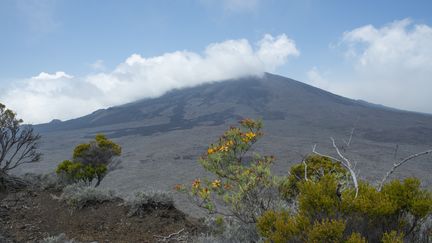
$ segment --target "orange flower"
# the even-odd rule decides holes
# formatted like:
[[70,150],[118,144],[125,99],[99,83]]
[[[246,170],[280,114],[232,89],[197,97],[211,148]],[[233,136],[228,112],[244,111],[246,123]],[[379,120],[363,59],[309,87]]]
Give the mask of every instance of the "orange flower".
[[233,187],[231,185],[227,183],[228,184],[224,184],[224,188],[225,190],[229,190]]
[[180,184],[176,184],[174,188],[176,191],[179,191],[183,189],[183,185]]

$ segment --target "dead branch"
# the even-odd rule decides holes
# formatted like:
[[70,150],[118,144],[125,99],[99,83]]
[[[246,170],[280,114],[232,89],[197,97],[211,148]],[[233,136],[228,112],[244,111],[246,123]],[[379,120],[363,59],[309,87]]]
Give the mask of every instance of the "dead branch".
[[179,236],[185,229],[183,228],[177,232],[173,233],[172,233],[167,236],[154,235],[153,237],[158,239],[156,240],[159,242],[168,242],[172,240],[178,240],[176,241],[181,240],[177,237],[176,239],[176,236]]
[[334,157],[327,155],[322,154],[317,152],[316,149],[316,145],[313,146],[313,148],[312,152],[318,155],[330,158],[331,159],[340,162],[349,172],[353,182],[356,193],[355,194],[355,199],[358,195],[358,184],[357,177],[352,166],[351,162],[344,156],[342,154],[337,146],[333,137],[330,137],[330,138],[335,149],[338,155],[341,159],[338,159]]
[[393,164],[393,166],[386,174],[382,180],[379,186],[378,191],[382,191],[381,190],[385,182],[392,173],[399,167],[411,160],[420,156],[426,155],[432,153],[432,149],[418,153],[414,154],[413,154],[405,158],[398,162]]
[[347,147],[348,148],[350,146],[353,136],[355,129],[355,128],[354,126],[351,130],[350,135],[348,141],[343,140],[343,141]]
[[304,165],[304,177],[305,181],[308,181],[307,172],[307,164],[305,159],[304,158],[302,162]]

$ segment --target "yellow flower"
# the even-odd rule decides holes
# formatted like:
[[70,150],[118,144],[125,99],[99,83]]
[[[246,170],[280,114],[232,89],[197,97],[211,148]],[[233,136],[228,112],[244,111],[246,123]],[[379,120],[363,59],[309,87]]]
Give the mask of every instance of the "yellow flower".
[[234,143],[232,140],[229,140],[228,143],[227,141],[225,145],[229,147],[235,144]]
[[212,183],[212,187],[215,188],[220,188],[221,186],[221,181],[218,179],[214,180]]
[[207,153],[209,155],[214,153],[216,151],[212,148],[208,148]]
[[199,188],[201,183],[200,179],[198,178],[194,180],[192,184],[192,187],[195,188]]
[[244,135],[250,140],[256,137],[256,134],[252,132],[249,132]]
[[200,195],[201,198],[205,199],[209,197],[210,192],[208,188],[202,188],[199,195]]
[[222,145],[219,149],[219,151],[226,152],[229,150],[228,146],[223,145],[223,147]]

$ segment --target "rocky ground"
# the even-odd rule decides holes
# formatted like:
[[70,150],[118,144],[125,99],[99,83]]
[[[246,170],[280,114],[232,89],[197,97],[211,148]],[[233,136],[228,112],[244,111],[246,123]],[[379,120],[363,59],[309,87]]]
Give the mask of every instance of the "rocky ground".
[[67,205],[55,198],[60,193],[53,191],[33,190],[25,189],[17,192],[5,193],[0,193],[0,242],[47,242],[48,237],[73,239],[77,242],[179,242],[186,240],[201,229],[198,221],[190,218],[172,206],[168,207],[156,208],[149,207],[145,215],[128,217],[128,210],[121,199],[87,206],[79,210],[73,210]]

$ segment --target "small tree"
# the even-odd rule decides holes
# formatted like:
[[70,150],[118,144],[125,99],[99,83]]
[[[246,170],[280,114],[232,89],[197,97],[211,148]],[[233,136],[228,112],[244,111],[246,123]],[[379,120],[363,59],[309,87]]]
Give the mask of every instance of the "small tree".
[[244,118],[240,123],[240,127],[232,127],[225,132],[215,144],[211,144],[204,155],[200,159],[200,163],[204,169],[213,174],[213,180],[197,178],[193,181],[191,186],[177,185],[177,190],[188,192],[192,197],[198,206],[205,208],[211,213],[232,217],[236,219],[243,224],[254,224],[259,216],[266,211],[272,208],[279,202],[277,196],[278,178],[272,175],[270,171],[270,167],[274,160],[273,156],[262,156],[257,153],[251,154],[251,148],[258,140],[262,135],[262,122]]
[[21,125],[23,120],[17,118],[15,113],[11,110],[6,108],[6,106],[0,103],[0,184],[4,184],[1,186],[5,186],[6,180],[13,180],[8,174],[9,171],[23,164],[36,162],[40,160],[41,154],[37,152],[37,148],[40,137],[38,134],[35,134],[32,127],[28,125]]
[[66,160],[59,164],[56,170],[57,174],[63,175],[73,182],[83,182],[89,185],[96,179],[95,187],[99,186],[100,183],[108,172],[110,166],[113,162],[115,157],[121,155],[121,147],[117,144],[110,140],[104,135],[98,134],[92,142],[77,145],[74,150],[72,160]]

